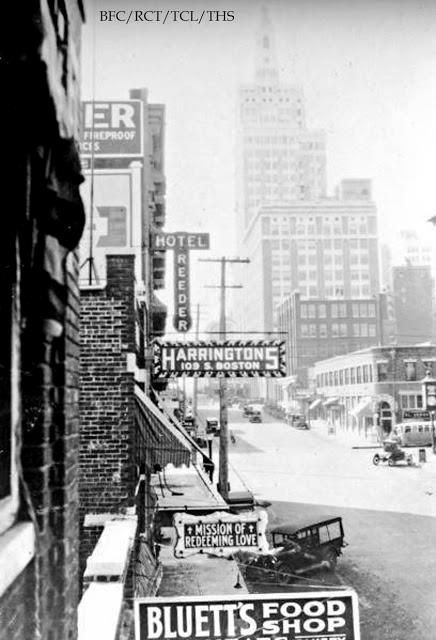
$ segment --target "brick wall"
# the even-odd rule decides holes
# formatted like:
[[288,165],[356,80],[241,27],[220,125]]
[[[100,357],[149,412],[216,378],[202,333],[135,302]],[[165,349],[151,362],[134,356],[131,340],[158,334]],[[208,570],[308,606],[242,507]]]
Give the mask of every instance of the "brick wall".
[[80,403],[81,425],[80,462],[80,481],[79,486],[81,527],[80,557],[82,570],[101,530],[97,528],[83,528],[85,514],[122,513],[132,502],[137,476],[134,460],[135,415],[134,410],[134,374],[127,371],[127,354],[135,352],[134,256],[107,256],[107,284],[104,290],[81,290],[81,349],[80,366],[81,382]]

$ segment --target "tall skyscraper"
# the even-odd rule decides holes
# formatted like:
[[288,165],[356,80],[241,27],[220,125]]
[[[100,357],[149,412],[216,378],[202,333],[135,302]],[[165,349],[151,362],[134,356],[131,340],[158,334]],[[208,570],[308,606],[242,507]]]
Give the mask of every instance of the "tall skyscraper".
[[261,205],[283,204],[294,200],[314,200],[326,196],[326,164],[325,135],[323,131],[307,129],[306,125],[304,95],[301,87],[280,83],[279,78],[273,30],[267,11],[263,9],[256,50],[255,82],[241,86],[239,93],[239,118],[237,148],[237,209],[240,235],[247,228]]
[[324,132],[306,127],[304,98],[301,88],[280,83],[271,22],[264,9],[257,45],[256,70],[254,83],[241,87],[239,95],[239,117],[237,149],[237,209],[238,237],[241,253],[251,260],[245,272],[243,304],[239,308],[239,321],[246,330],[271,330],[277,326],[276,305],[296,290],[304,298],[330,299],[367,298],[379,292],[377,225],[376,208],[372,200],[371,181],[364,179],[348,179],[341,182],[334,197],[326,197],[326,149]]

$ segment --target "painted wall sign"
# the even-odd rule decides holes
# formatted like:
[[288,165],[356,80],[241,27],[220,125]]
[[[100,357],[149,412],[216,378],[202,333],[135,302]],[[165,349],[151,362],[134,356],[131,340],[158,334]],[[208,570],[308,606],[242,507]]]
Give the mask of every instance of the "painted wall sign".
[[135,640],[171,640],[175,638],[214,640],[250,640],[272,638],[283,640],[360,640],[359,617],[357,595],[350,589],[276,594],[237,594],[233,595],[147,598],[136,598],[135,603]]
[[206,233],[172,232],[168,233],[163,232],[159,232],[152,235],[152,249],[156,251],[174,250],[174,308],[173,325],[177,332],[188,332],[192,325],[192,319],[190,309],[190,279],[189,258],[191,250],[205,249],[209,249],[210,243],[210,236]]
[[154,349],[154,376],[158,378],[171,378],[180,377],[184,375],[194,377],[282,377],[286,375],[286,362],[285,343],[280,341],[264,341],[229,341],[217,342],[213,341],[189,342],[156,342]]
[[177,539],[173,554],[180,559],[197,553],[208,553],[221,556],[229,555],[240,550],[249,550],[264,553],[268,552],[268,544],[266,538],[267,514],[264,510],[245,514],[235,515],[217,512],[206,516],[197,516],[185,513],[174,513],[173,522],[176,529]]
[[129,100],[127,101],[114,101],[98,102],[88,101],[82,102],[82,123],[80,143],[80,152],[83,157],[139,157],[143,155],[143,146],[142,123],[143,117],[142,100]]

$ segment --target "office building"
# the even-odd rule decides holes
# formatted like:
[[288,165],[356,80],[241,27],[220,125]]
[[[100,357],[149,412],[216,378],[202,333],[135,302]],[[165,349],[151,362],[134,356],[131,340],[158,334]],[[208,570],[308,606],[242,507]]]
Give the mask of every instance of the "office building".
[[239,94],[239,118],[237,132],[237,199],[236,206],[238,241],[241,255],[250,259],[250,264],[241,273],[245,298],[234,314],[245,331],[277,329],[277,304],[297,290],[302,298],[329,299],[367,299],[379,293],[377,218],[370,179],[350,179],[342,180],[333,197],[327,197],[326,180],[326,147],[324,131],[310,129],[306,124],[304,96],[301,88],[282,83],[279,78],[272,27],[268,15],[264,9],[257,44],[256,68],[254,82],[241,87]]
[[300,293],[295,293],[283,301],[278,310],[278,329],[284,331],[288,358],[288,373],[295,378],[296,388],[308,388],[308,371],[317,361],[376,345],[383,341],[383,326],[386,313],[386,297],[381,293],[377,298],[336,300],[322,299],[302,300]]

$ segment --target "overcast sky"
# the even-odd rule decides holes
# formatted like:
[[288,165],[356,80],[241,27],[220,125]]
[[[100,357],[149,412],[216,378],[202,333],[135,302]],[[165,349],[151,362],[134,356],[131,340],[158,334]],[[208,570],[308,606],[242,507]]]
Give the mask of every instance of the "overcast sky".
[[[232,248],[229,238],[234,206],[234,138],[237,86],[253,79],[256,36],[262,4],[268,7],[274,27],[281,81],[304,86],[307,126],[327,131],[328,190],[332,194],[335,186],[343,177],[367,177],[373,180],[374,199],[378,208],[381,239],[389,239],[396,228],[417,227],[432,236],[436,251],[436,232],[424,221],[436,212],[435,190],[436,110],[436,2],[430,0],[238,0],[144,1],[91,0],[87,5],[87,24],[84,31],[82,70],[84,99],[126,99],[132,87],[148,87],[150,101],[166,104],[166,159],[168,228],[209,231],[215,255]],[[192,9],[196,17],[204,10],[234,11],[233,22],[143,22],[126,24],[99,20],[99,12],[110,8],[146,10]]]

